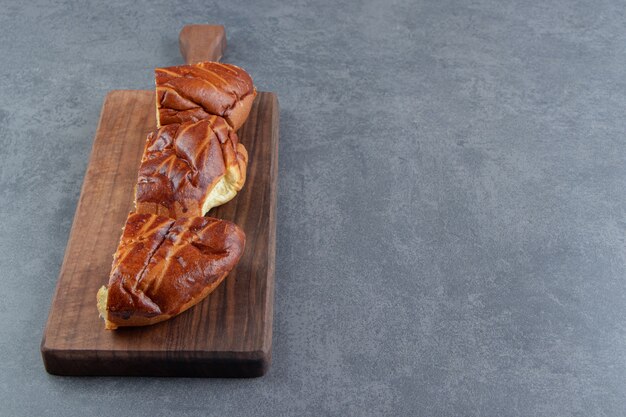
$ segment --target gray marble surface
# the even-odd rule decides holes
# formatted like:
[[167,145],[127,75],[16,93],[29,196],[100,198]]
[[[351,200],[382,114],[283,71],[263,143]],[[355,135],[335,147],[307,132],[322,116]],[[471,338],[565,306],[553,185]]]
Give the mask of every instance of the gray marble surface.
[[[0,0],[0,215],[3,221],[0,242],[0,415],[5,416],[457,416],[624,416],[626,408],[626,22],[624,3],[616,0],[578,1],[438,1],[384,0],[304,2],[118,1],[19,1]],[[180,63],[176,36],[184,23],[224,23],[230,42],[225,60],[248,68],[260,90],[277,92],[281,106],[280,171],[273,367],[266,377],[250,380],[131,378],[69,378],[49,376],[43,369],[39,347],[103,99],[108,89],[152,89],[152,68]]]

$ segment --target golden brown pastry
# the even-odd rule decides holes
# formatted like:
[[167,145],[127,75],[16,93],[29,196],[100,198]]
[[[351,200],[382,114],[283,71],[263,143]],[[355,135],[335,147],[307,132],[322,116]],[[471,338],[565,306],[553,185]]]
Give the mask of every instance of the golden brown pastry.
[[136,194],[136,212],[141,213],[151,213],[175,218],[201,216],[207,213],[211,208],[225,203],[232,199],[243,186],[245,181],[248,157],[246,149],[238,142],[238,138],[222,117],[213,116],[196,122],[189,122],[164,126],[148,136],[140,166]]
[[105,329],[114,329],[121,326],[143,326],[163,321],[183,312],[203,299],[218,286],[237,263],[243,252],[246,237],[238,226],[228,221],[207,217],[194,217],[175,220],[150,214],[130,213],[114,258],[108,285],[98,290],[97,301],[99,313],[105,320]]
[[256,93],[251,77],[242,69],[234,65],[215,62],[203,62],[198,64],[161,68],[155,69],[157,120],[157,127],[190,121],[197,121],[215,115],[223,117],[235,131],[239,129],[249,115]]

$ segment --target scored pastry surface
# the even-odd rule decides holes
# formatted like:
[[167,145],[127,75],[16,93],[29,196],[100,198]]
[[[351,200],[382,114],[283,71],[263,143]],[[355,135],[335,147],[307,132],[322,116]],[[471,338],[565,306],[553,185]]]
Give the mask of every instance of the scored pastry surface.
[[98,294],[98,308],[108,330],[122,326],[137,326],[153,324],[179,314],[203,299],[221,282],[237,263],[242,254],[245,243],[245,235],[235,223],[208,217],[185,218],[176,220],[150,214],[130,213],[114,258],[108,285],[101,288]]
[[216,62],[203,62],[198,64],[159,68],[155,69],[157,126],[161,127],[169,124],[200,120],[213,115],[224,117],[229,124],[234,130],[238,130],[247,118],[256,94],[252,79],[246,71],[235,65]]
[[136,211],[140,213],[151,213],[175,218],[184,217],[203,216],[212,208],[230,201],[243,186],[245,182],[248,157],[245,147],[240,143],[236,134],[221,117],[212,116],[197,122],[189,122],[164,126],[148,136],[140,166],[136,191]]

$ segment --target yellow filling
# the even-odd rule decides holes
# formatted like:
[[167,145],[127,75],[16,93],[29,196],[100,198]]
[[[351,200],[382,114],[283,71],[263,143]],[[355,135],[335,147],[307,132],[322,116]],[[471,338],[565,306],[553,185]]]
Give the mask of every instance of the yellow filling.
[[100,316],[101,317],[106,320],[107,315],[106,314],[106,308],[107,302],[108,290],[106,286],[102,286],[98,291],[97,296],[97,306]]
[[105,321],[105,329],[116,329],[118,326],[107,319],[107,311],[106,306],[107,308],[108,289],[106,286],[102,286],[98,291],[97,296],[97,308],[99,312],[100,317],[102,317]]
[[229,169],[226,173],[216,184],[210,192],[205,201],[202,208],[203,214],[206,214],[212,208],[226,203],[235,197],[241,187],[237,185],[239,177],[239,170],[237,166],[233,169]]

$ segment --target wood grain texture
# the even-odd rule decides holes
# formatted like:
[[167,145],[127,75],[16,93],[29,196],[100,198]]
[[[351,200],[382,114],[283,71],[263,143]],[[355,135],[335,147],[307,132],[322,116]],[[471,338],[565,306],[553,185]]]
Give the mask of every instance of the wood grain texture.
[[218,25],[194,24],[184,26],[179,35],[179,42],[180,50],[186,64],[193,64],[206,61],[219,61],[223,55],[226,48],[226,39],[224,26]]
[[49,373],[64,375],[124,375],[250,377],[264,375],[271,361],[275,246],[275,231],[278,142],[278,101],[273,93],[259,92],[247,122],[238,133],[249,154],[248,176],[243,190],[230,202],[211,211],[208,215],[233,221],[245,231],[247,238],[245,251],[238,265],[218,288],[199,304],[173,319],[152,326],[106,331],[96,308],[96,291],[107,282],[114,253],[127,215],[133,208],[133,193],[146,134],[156,127],[154,111],[154,91],[113,91],[106,97],[65,254],[41,347],[44,364]]

